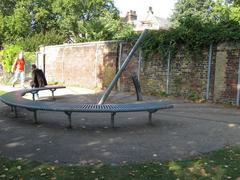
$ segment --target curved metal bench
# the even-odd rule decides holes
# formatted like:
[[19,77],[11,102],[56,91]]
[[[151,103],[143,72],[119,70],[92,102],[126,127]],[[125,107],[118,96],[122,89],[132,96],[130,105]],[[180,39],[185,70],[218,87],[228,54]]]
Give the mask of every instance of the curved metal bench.
[[15,115],[17,118],[17,107],[24,108],[28,110],[33,112],[34,119],[34,123],[38,123],[37,118],[37,112],[38,110],[63,112],[67,115],[69,123],[68,127],[71,128],[72,126],[71,114],[74,112],[84,112],[105,113],[111,113],[111,126],[114,127],[114,116],[119,112],[128,112],[149,111],[149,123],[152,124],[152,113],[156,112],[157,110],[171,108],[174,106],[166,101],[139,102],[134,103],[118,104],[89,104],[71,103],[55,102],[33,101],[22,97],[27,93],[31,93],[31,91],[38,91],[47,89],[47,87],[43,89],[38,88],[34,89],[14,91],[3,94],[0,98],[2,102],[10,106],[15,111]]
[[52,94],[52,99],[55,99],[54,94],[54,93],[56,90],[57,89],[66,88],[66,86],[46,86],[44,87],[34,88],[26,90],[26,93],[31,93],[32,95],[32,99],[35,100],[35,95],[38,94],[39,91],[48,90],[50,90]]

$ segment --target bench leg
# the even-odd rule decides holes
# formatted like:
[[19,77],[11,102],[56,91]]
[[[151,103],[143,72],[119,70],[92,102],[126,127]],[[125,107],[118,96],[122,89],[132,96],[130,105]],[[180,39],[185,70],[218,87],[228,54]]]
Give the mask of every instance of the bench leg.
[[14,109],[15,117],[16,119],[18,117],[17,108],[15,105],[13,108]]
[[35,124],[38,124],[37,117],[37,111],[35,110],[33,110],[33,120]]
[[35,91],[30,93],[32,93],[32,100],[35,101],[36,100],[35,96],[36,94],[37,98],[39,98],[39,94],[37,93],[40,91]]
[[156,112],[158,110],[151,110],[153,111],[149,111],[149,116],[148,123],[151,125],[153,125],[152,120],[152,114]]
[[14,107],[12,106],[10,106],[11,110],[12,113],[14,111]]
[[148,122],[151,126],[152,124],[152,112],[149,112],[149,117]]
[[114,113],[111,113],[111,127],[114,128],[114,117],[116,114],[116,112],[112,112]]
[[71,116],[72,112],[63,112],[68,116],[69,124],[67,128],[73,129],[72,128]]
[[50,89],[50,90],[52,94],[52,99],[55,100],[54,91],[57,89]]
[[37,117],[37,111],[34,109],[26,109],[28,110],[32,112],[33,112],[33,122],[34,124],[38,124]]
[[32,93],[32,100],[35,101],[35,95],[36,94]]

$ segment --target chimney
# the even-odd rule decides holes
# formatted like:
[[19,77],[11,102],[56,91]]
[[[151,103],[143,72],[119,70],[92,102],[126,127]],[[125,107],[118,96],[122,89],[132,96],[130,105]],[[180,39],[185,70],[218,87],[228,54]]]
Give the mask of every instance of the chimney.
[[151,6],[149,6],[149,9],[147,13],[149,13],[154,14],[154,13]]
[[126,17],[127,22],[133,22],[131,21],[137,20],[137,16],[136,11],[133,11],[131,9],[129,13],[128,11]]

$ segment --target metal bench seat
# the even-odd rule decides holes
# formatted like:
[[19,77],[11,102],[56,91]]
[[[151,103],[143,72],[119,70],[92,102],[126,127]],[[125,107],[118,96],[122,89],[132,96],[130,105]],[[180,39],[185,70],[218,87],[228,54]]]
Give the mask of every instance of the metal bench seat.
[[15,116],[17,117],[17,107],[25,108],[33,112],[34,116],[34,122],[38,124],[37,117],[37,110],[64,112],[68,117],[69,123],[68,127],[72,128],[71,117],[72,112],[82,112],[107,113],[111,113],[111,126],[114,127],[114,117],[117,112],[128,112],[149,111],[149,123],[152,123],[152,113],[156,112],[157,110],[171,108],[174,106],[166,101],[160,101],[142,102],[144,101],[132,103],[118,104],[89,104],[71,103],[55,102],[33,101],[22,97],[27,93],[31,93],[31,90],[34,91],[38,90],[38,91],[47,89],[47,87],[43,89],[33,89],[16,91],[9,92],[0,96],[1,101],[8,105],[12,107],[15,112]]
[[66,86],[46,86],[44,87],[43,87],[28,89],[24,92],[27,93],[31,93],[32,95],[32,99],[35,100],[35,95],[38,94],[39,91],[48,90],[50,90],[52,94],[52,99],[55,99],[54,94],[54,93],[56,90],[57,89],[66,88]]

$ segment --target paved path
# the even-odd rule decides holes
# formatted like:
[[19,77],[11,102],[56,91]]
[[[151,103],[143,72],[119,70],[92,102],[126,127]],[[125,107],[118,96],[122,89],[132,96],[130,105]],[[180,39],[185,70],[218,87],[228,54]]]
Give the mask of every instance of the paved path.
[[[19,118],[14,118],[14,115],[6,105],[0,102],[0,154],[14,159],[19,158],[23,158],[61,163],[74,164],[98,163],[119,164],[129,162],[146,162],[160,160],[160,161],[186,158],[219,149],[227,145],[233,145],[240,144],[240,110],[235,108],[225,108],[219,105],[186,103],[174,100],[175,107],[171,109],[159,111],[153,115],[154,126],[147,125],[148,114],[146,112],[132,113],[120,113],[116,115],[116,129],[110,128],[110,114],[73,113],[73,129],[71,130],[64,128],[67,124],[67,119],[65,113],[51,112],[40,112],[39,117],[40,125],[34,125],[32,122],[32,114],[26,110],[22,110]],[[57,97],[57,101],[72,102],[96,102],[100,99],[100,94],[85,89],[73,88],[61,89],[56,91]],[[130,102],[135,100],[135,96],[122,93],[113,93],[109,101],[114,102]],[[46,99],[49,94],[40,92],[40,100]],[[144,97],[148,99],[154,99],[154,97]]]

